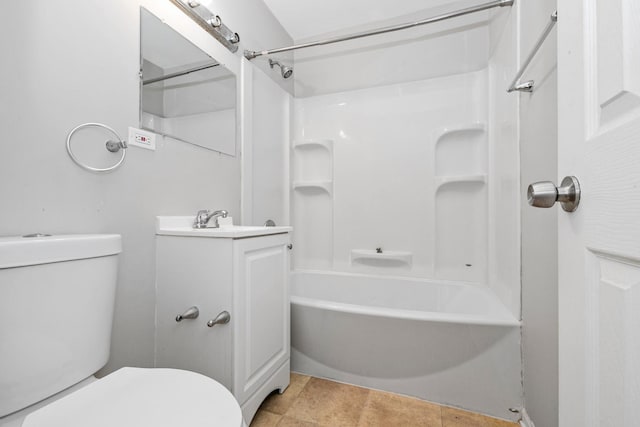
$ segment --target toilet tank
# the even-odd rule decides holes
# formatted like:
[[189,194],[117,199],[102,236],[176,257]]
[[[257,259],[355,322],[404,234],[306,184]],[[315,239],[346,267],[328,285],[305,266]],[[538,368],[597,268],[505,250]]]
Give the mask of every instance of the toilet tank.
[[0,418],[46,398],[89,377],[106,364],[109,356],[111,332],[117,274],[117,256],[121,251],[121,239],[119,235],[64,235],[41,237],[0,237]]

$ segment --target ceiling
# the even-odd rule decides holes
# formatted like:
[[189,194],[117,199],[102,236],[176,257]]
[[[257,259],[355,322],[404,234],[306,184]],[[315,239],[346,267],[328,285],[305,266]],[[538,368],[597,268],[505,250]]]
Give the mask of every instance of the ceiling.
[[396,17],[410,15],[427,9],[436,8],[448,4],[456,4],[461,2],[453,0],[405,0],[399,1],[383,0],[263,0],[293,39],[297,41],[306,39],[314,36],[365,25],[380,21],[386,21]]

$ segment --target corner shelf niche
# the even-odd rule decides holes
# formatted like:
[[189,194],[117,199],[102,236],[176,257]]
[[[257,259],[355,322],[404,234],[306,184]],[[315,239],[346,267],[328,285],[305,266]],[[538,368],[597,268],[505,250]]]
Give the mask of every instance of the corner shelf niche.
[[333,141],[328,139],[324,140],[317,140],[312,139],[308,140],[300,140],[294,141],[293,145],[293,149],[308,149],[321,148],[325,149],[330,152],[332,151]]
[[437,140],[441,139],[445,136],[461,132],[483,132],[487,129],[485,123],[481,122],[471,122],[471,123],[452,126],[446,126],[439,129]]
[[[333,191],[333,141],[328,139],[308,139],[294,141],[292,146],[293,152],[294,177],[292,187],[295,190],[312,189],[321,189],[331,196]],[[316,193],[308,192],[309,196]]]
[[486,274],[487,221],[488,146],[486,125],[480,121],[451,127],[442,128],[436,135],[434,151],[434,191],[435,224],[434,237],[434,272],[436,277],[440,279],[481,282]]
[[334,182],[333,160],[334,154],[333,150],[334,140],[321,138],[316,139],[302,138],[293,140],[291,144],[291,205],[294,212],[293,221],[296,232],[293,236],[293,243],[297,249],[292,256],[292,264],[293,268],[312,269],[331,269],[333,264],[333,246],[334,232],[333,206]]
[[487,176],[484,174],[480,174],[478,175],[469,175],[447,176],[437,176],[435,179],[436,188],[440,187],[447,184],[458,183],[480,183],[487,184]]
[[293,189],[298,190],[310,190],[317,189],[325,191],[328,195],[332,196],[332,189],[333,185],[332,181],[294,181],[292,185]]
[[437,278],[449,280],[462,280],[472,282],[483,282],[486,272],[487,254],[487,190],[483,181],[450,181],[438,188],[435,200],[435,214],[436,226],[434,232],[434,250],[435,274]]
[[487,138],[486,129],[484,123],[469,123],[471,124],[451,127],[441,129],[436,139],[435,152],[435,160],[436,158],[435,170],[437,176],[447,176],[476,175],[485,174],[487,169]]

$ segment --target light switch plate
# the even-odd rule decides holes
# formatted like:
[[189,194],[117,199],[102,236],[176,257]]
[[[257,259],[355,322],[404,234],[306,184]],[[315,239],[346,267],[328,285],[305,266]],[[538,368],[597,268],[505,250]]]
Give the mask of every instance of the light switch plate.
[[135,146],[151,150],[156,150],[156,134],[154,133],[131,127],[129,127],[128,144],[131,146]]

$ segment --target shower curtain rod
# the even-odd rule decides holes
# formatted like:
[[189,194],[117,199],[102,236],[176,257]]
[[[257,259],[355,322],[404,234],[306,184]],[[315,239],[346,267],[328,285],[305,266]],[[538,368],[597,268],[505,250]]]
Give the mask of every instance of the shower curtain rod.
[[150,84],[169,79],[181,76],[195,72],[215,67],[220,65],[218,62],[213,64],[205,65],[196,67],[186,70],[179,72],[168,74],[164,76],[159,77],[146,80],[143,80],[143,85]]
[[375,35],[398,31],[445,20],[498,7],[512,6],[515,0],[495,0],[490,2],[447,13],[415,22],[401,24],[363,32],[317,41],[268,50],[258,51],[253,51],[245,50],[244,56],[250,60],[260,56],[290,51],[315,46],[331,44]]

